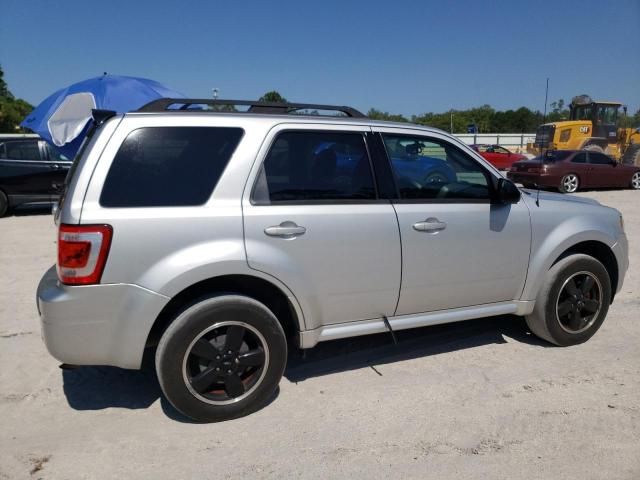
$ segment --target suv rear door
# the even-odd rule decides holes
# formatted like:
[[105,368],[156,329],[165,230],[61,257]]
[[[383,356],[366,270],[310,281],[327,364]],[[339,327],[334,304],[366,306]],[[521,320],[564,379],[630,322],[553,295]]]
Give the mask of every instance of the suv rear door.
[[365,139],[370,128],[362,126],[306,125],[293,124],[278,126],[271,130],[261,149],[243,199],[243,209],[246,253],[250,267],[278,278],[292,290],[305,311],[305,325],[308,330],[322,325],[392,316],[399,296],[401,258],[398,225],[394,210],[389,201],[378,199]]
[[[522,200],[518,204],[507,205],[492,203],[493,174],[459,146],[443,135],[416,130],[390,128],[373,128],[381,134],[383,146],[390,161],[399,193],[399,199],[394,200],[402,239],[402,287],[396,315],[412,314],[514,300],[520,298],[526,275],[529,257],[531,229],[528,209]],[[410,160],[428,166],[426,170],[407,169],[402,166]],[[434,176],[432,169],[449,169],[449,174]]]

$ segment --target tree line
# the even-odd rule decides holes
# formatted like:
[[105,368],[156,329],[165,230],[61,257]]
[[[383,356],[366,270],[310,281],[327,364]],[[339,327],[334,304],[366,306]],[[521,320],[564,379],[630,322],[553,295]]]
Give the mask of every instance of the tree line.
[[[429,112],[418,115],[407,116],[387,112],[372,108],[367,112],[367,116],[373,119],[400,122],[409,122],[437,128],[454,133],[467,133],[469,126],[474,125],[479,133],[528,133],[535,132],[536,128],[544,122],[553,122],[569,119],[569,111],[563,99],[551,102],[546,116],[538,110],[534,111],[526,107],[521,107],[515,110],[497,110],[487,104],[465,110],[452,110],[439,113]],[[21,99],[16,99],[10,91],[4,79],[4,73],[0,65],[0,133],[16,133],[25,131],[19,128],[19,123],[32,111],[33,106]],[[260,97],[259,101],[286,103],[287,99],[273,89]],[[640,108],[634,115],[625,119],[626,126],[640,126]],[[235,110],[234,106],[220,105],[215,110],[230,111]]]
[[[467,133],[468,129],[472,125],[476,127],[478,133],[533,133],[541,123],[547,123],[568,120],[570,112],[562,98],[550,103],[550,108],[546,115],[538,110],[533,111],[526,107],[521,107],[515,110],[496,110],[487,104],[466,110],[452,110],[440,113],[430,112],[409,117],[398,114],[393,114],[372,108],[367,112],[367,116],[374,119],[401,122],[409,122],[437,128],[454,133]],[[621,123],[623,127],[640,126],[640,109],[633,115],[622,119]]]
[[23,131],[19,126],[20,122],[33,110],[33,106],[22,99],[16,99],[9,89],[4,79],[4,73],[0,65],[0,133],[18,133]]

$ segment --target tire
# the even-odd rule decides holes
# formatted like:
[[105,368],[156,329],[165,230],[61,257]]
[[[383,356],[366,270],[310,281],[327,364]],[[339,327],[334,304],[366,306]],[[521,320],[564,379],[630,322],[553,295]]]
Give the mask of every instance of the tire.
[[594,144],[590,144],[585,146],[581,149],[583,150],[601,153],[605,153],[605,151],[601,146]]
[[161,338],[156,353],[156,371],[161,388],[168,401],[181,413],[194,420],[204,422],[221,421],[248,415],[263,406],[271,397],[276,389],[283,374],[287,358],[287,343],[282,327],[272,312],[260,302],[248,297],[230,294],[202,298],[187,306],[170,325]]
[[579,177],[575,174],[571,173],[566,175],[562,177],[559,187],[560,192],[565,193],[574,193],[579,189],[580,183]]
[[3,191],[0,190],[0,218],[5,216],[8,213],[9,209],[9,203],[8,199],[6,195]]
[[[545,277],[544,283],[537,296],[533,312],[525,317],[529,329],[538,337],[559,346],[569,346],[585,342],[595,334],[602,324],[607,314],[612,295],[610,278],[604,266],[595,258],[582,254],[573,254],[562,259],[550,268]],[[573,286],[577,289],[575,298],[570,293]],[[587,277],[591,278],[587,284]]]
[[630,183],[630,187],[635,190],[640,190],[640,171],[636,171],[632,176]]
[[622,158],[622,162],[623,164],[640,166],[640,144],[632,144],[626,149],[624,154]]

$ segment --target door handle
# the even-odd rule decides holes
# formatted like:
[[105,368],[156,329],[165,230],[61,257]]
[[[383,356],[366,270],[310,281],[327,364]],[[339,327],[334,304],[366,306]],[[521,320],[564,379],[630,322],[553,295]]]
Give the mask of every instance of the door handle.
[[413,229],[420,232],[437,233],[443,230],[448,226],[445,222],[440,222],[436,217],[430,217],[424,221],[413,224]]
[[264,233],[269,236],[285,238],[294,238],[300,235],[302,235],[306,232],[306,228],[302,226],[298,226],[295,222],[285,221],[279,225],[273,226],[268,227],[264,229]]
[[49,165],[50,169],[52,169],[57,170],[61,168],[60,165],[56,164],[51,164]]

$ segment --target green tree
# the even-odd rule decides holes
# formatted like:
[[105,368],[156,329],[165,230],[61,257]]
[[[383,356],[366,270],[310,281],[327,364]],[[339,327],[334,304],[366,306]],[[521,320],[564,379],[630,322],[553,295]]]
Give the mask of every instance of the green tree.
[[20,123],[34,108],[27,102],[21,99],[16,99],[9,89],[4,79],[4,73],[0,65],[0,133],[14,133],[23,131],[19,126]]
[[278,92],[274,90],[273,90],[266,93],[258,99],[258,101],[263,102],[286,103],[288,103],[286,98],[285,98]]
[[12,99],[14,98],[10,91],[9,90],[7,85],[4,79],[4,72],[1,65],[0,66],[0,98],[7,98]]
[[392,114],[372,108],[367,112],[367,117],[377,120],[391,121],[400,122],[408,122],[409,120],[401,114]]

